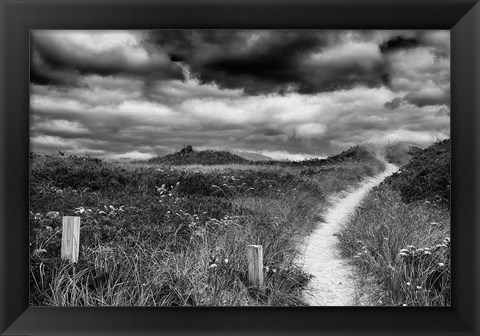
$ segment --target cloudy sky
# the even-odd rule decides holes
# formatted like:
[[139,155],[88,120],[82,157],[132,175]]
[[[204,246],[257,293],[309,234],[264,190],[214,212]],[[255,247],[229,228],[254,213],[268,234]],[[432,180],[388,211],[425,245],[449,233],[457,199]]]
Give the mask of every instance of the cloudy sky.
[[64,151],[68,154],[88,154],[99,157],[121,157],[144,158],[171,153],[189,144],[198,149],[229,149],[261,152],[275,158],[321,157],[338,152],[361,142],[368,142],[379,145],[402,140],[425,146],[437,140],[449,137],[450,119],[450,31],[418,31],[226,30],[58,31],[36,30],[31,33],[31,150],[41,152]]

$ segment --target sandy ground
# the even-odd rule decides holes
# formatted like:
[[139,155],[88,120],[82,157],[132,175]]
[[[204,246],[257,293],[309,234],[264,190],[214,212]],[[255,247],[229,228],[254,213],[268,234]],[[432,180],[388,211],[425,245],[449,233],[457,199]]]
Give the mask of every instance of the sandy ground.
[[394,165],[387,163],[385,171],[371,178],[367,179],[356,189],[332,197],[330,205],[324,216],[325,222],[319,223],[318,227],[306,241],[302,261],[303,267],[306,272],[314,276],[305,294],[306,301],[312,306],[351,306],[355,304],[355,289],[353,276],[353,269],[347,259],[341,258],[336,234],[346,222],[350,213],[358,206],[371,189],[379,184],[388,176],[394,173],[398,168]]

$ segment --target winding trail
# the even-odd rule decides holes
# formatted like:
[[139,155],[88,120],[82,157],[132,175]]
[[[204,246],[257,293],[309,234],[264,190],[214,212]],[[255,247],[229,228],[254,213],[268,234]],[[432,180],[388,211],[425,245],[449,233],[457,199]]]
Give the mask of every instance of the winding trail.
[[302,260],[304,271],[314,276],[305,292],[304,298],[311,306],[354,306],[355,292],[354,279],[352,278],[353,268],[346,259],[342,258],[338,246],[338,239],[336,235],[348,218],[349,214],[358,206],[371,189],[379,184],[388,176],[397,171],[398,167],[386,162],[386,169],[381,173],[362,182],[357,189],[344,192],[334,196],[330,200],[331,207],[327,209],[324,218],[324,222],[319,224],[318,228],[307,238]]

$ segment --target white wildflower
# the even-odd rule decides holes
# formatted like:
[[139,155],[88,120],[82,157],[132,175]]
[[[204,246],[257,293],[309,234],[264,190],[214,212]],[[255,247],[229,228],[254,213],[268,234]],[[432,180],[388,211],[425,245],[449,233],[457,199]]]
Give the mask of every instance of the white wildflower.
[[47,251],[48,250],[41,248],[43,249],[36,249],[33,251],[34,255],[40,255],[42,253],[46,253]]

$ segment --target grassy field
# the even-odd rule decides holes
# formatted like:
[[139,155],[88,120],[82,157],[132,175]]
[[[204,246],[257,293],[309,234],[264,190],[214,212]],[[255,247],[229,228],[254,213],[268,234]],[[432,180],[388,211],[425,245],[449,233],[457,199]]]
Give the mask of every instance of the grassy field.
[[399,171],[387,179],[378,187],[374,189],[352,216],[350,223],[342,230],[340,237],[342,250],[346,256],[350,256],[357,267],[359,284],[359,300],[361,304],[376,305],[424,306],[450,306],[450,212],[449,208],[450,194],[450,139],[437,143],[423,150],[414,149],[413,153],[401,153],[396,145],[387,157],[395,163],[403,163]]
[[[30,304],[60,306],[185,306],[224,306],[257,305],[292,306],[303,305],[302,290],[310,278],[295,263],[300,242],[314,227],[331,194],[350,188],[367,176],[373,176],[384,168],[384,164],[364,147],[357,146],[327,160],[314,160],[298,163],[290,162],[242,163],[217,165],[208,157],[209,166],[195,165],[171,165],[152,163],[123,164],[104,162],[96,158],[54,155],[31,155],[30,272]],[[68,215],[81,216],[81,244],[79,262],[73,266],[60,259],[61,217]],[[265,292],[247,287],[246,244],[263,244],[266,285]]]

